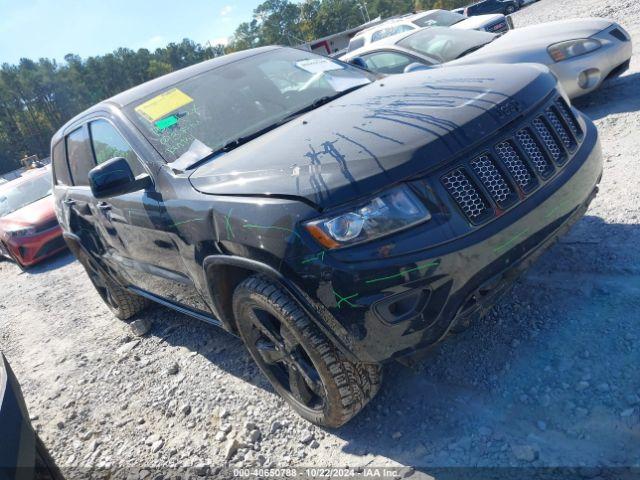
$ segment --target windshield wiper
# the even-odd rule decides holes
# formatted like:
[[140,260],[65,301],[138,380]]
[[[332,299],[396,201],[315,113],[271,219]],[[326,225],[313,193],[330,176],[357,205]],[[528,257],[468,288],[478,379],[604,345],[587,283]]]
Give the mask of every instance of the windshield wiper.
[[303,114],[316,109],[336,99],[354,91],[366,85],[369,85],[369,83],[365,83],[351,87],[345,90],[329,96],[324,96],[317,99],[311,104],[297,111],[292,113],[284,118],[278,122],[278,125],[281,125],[290,121]]
[[480,45],[471,48],[465,51],[459,55],[456,59],[459,59],[476,51],[481,49],[482,48],[495,40],[495,38],[490,41],[490,42]]
[[225,153],[230,151],[286,123],[305,113],[316,109],[336,99],[362,87],[369,84],[365,83],[351,87],[343,91],[337,93],[333,95],[325,96],[319,98],[309,105],[284,117],[276,122],[250,134],[241,136],[227,142],[223,146],[207,155],[203,160],[210,158],[220,153]]

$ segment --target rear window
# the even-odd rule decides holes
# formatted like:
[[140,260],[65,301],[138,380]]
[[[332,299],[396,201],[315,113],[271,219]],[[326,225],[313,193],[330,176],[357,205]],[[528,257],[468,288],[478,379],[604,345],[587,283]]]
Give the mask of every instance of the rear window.
[[406,25],[397,25],[395,26],[386,28],[378,30],[372,34],[371,39],[372,42],[375,42],[391,36],[409,31],[414,30],[414,28],[410,26]]
[[460,22],[466,19],[464,15],[444,10],[437,10],[424,15],[412,22],[421,27],[439,26],[443,26],[447,27]]
[[364,46],[365,44],[365,40],[363,36],[359,36],[354,38],[350,40],[347,51],[350,52],[360,48]]
[[89,171],[95,166],[95,164],[85,127],[82,127],[70,133],[67,137],[67,154],[71,176],[74,185],[81,186],[89,186],[88,175]]
[[64,142],[60,141],[52,148],[52,158],[53,172],[56,185],[71,185],[71,180],[64,149]]
[[416,33],[404,38],[396,44],[400,46],[429,57],[434,58],[443,63],[451,61],[472,50],[477,49],[489,43],[497,38],[495,34],[473,30],[452,29],[444,27],[433,27],[420,30]]

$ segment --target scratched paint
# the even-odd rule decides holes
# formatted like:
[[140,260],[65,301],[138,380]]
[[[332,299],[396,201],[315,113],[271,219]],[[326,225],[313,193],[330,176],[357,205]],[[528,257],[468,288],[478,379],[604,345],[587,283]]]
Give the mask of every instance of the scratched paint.
[[232,239],[235,238],[234,232],[230,222],[230,218],[233,210],[231,208],[225,217],[225,226],[228,238]]
[[357,307],[358,306],[350,302],[350,300],[359,296],[359,292],[348,296],[343,296],[334,290],[333,291],[337,301],[337,307],[340,309],[343,303],[353,308]]
[[403,277],[403,276],[412,272],[425,270],[426,269],[437,266],[441,263],[438,259],[437,261],[430,262],[410,269],[400,271],[399,273],[392,275],[379,277],[364,281],[367,284],[371,284]]
[[511,246],[530,231],[530,228],[526,228],[526,229],[522,231],[515,235],[505,242],[498,246],[493,249],[494,253],[501,253],[507,249]]
[[545,219],[547,219],[554,215],[556,212],[567,206],[571,203],[569,200],[566,200],[549,210],[549,212],[545,215]]
[[276,230],[292,234],[295,238],[299,239],[301,238],[299,234],[293,230],[285,227],[273,226],[267,226],[247,223],[243,225],[243,228],[252,229]]
[[321,263],[324,261],[325,251],[323,251],[308,258],[307,258],[300,263],[305,264],[311,263],[316,261],[320,261]]

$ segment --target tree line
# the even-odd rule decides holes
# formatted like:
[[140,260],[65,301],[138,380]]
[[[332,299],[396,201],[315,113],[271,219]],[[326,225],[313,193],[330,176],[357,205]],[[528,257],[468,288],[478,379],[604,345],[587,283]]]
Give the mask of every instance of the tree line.
[[387,17],[412,11],[434,8],[452,9],[467,4],[467,0],[266,0],[253,11],[252,19],[239,25],[227,45],[202,45],[188,39],[154,50],[120,48],[108,54],[83,58],[73,54],[66,55],[63,62],[42,58],[36,61],[24,58],[16,65],[4,63],[0,68],[0,174],[20,167],[19,160],[26,155],[38,154],[41,158],[49,155],[49,144],[52,134],[69,119],[90,106],[131,87],[172,71],[230,52],[271,44],[295,45],[360,25],[366,18]]

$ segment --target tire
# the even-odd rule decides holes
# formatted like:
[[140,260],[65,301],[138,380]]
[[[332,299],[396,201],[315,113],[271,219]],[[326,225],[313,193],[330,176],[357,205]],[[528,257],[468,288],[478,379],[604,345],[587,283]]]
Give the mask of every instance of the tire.
[[510,5],[505,8],[505,15],[509,15],[514,13],[517,10],[515,6]]
[[86,258],[81,258],[80,261],[86,271],[88,276],[99,295],[115,316],[121,320],[127,320],[146,308],[151,302],[147,299],[129,292],[103,273],[93,260]]
[[233,310],[239,333],[251,355],[276,390],[300,416],[313,423],[326,427],[339,427],[355,416],[375,395],[379,389],[381,381],[381,366],[374,364],[355,363],[347,359],[331,341],[317,328],[309,317],[283,289],[262,276],[254,276],[248,278],[238,285],[233,295]]

